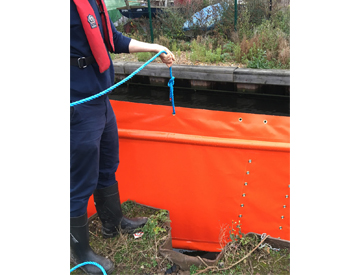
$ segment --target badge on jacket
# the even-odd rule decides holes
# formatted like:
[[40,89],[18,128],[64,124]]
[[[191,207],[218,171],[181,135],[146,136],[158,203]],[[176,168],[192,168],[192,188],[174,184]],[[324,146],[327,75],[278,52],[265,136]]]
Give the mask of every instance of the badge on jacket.
[[93,29],[97,27],[96,21],[94,17],[94,15],[93,17],[90,13],[87,18],[91,28]]

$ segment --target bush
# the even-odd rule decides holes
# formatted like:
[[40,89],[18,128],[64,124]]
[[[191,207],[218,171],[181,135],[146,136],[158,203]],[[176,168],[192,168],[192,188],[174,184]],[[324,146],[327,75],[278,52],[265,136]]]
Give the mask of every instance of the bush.
[[181,51],[189,51],[191,49],[191,45],[190,42],[180,41],[179,45],[178,43],[179,49]]
[[153,57],[153,54],[149,52],[139,52],[138,54],[137,52],[138,61],[142,62],[146,62],[147,61]]
[[159,34],[158,38],[154,38],[154,43],[156,43],[165,47],[170,48],[171,40],[164,36],[160,35]]
[[[182,28],[186,20],[179,12],[178,10],[167,9],[162,12],[157,18],[154,22],[154,31],[158,32],[157,36],[158,35],[162,35],[168,38],[169,39],[182,39],[182,40],[186,38],[185,34]],[[154,35],[155,37],[155,32]]]
[[234,30],[234,18],[235,12],[234,1],[232,0],[228,0],[226,1],[221,1],[220,4],[222,8],[221,11],[217,11],[220,13],[221,17],[221,22],[220,22],[215,25],[214,32],[218,33],[219,36],[221,36],[226,39],[230,39],[231,34]]
[[233,57],[229,54],[231,53],[224,53],[219,57],[221,57],[221,61],[228,62],[232,61],[233,59]]
[[276,12],[272,17],[272,21],[274,22],[274,26],[278,28],[285,34],[287,39],[289,40],[290,38],[290,7],[288,6],[283,9]]
[[248,68],[265,69],[269,69],[270,67],[269,62],[266,57],[266,51],[264,51],[258,48],[257,50],[256,48],[254,55],[252,55],[250,62],[249,60],[247,66]]
[[[262,21],[264,18],[268,18],[269,12],[269,2],[266,0],[245,0],[246,6],[249,13],[249,23],[256,25],[260,25]],[[275,1],[276,0],[272,1],[275,2]]]
[[235,47],[235,43],[234,43],[230,41],[230,42],[227,43],[223,45],[223,49],[222,49],[224,53],[231,53],[233,52]]
[[234,46],[234,53],[235,61],[239,62],[240,64],[241,58],[241,46],[238,44]]
[[206,48],[198,44],[196,40],[193,40],[191,44],[191,51],[192,51],[190,55],[190,60],[193,62],[197,61],[204,62],[205,62],[206,50]]
[[218,47],[214,50],[212,50],[212,47],[211,40],[208,39],[204,48],[202,44],[203,40],[199,37],[198,38],[198,42],[197,40],[193,40],[191,44],[191,51],[190,60],[193,62],[199,61],[202,62],[217,63],[223,60],[221,56],[222,56],[222,50],[220,46]]
[[210,51],[206,51],[205,62],[213,63],[217,63],[221,61],[221,47],[218,47],[215,51],[209,50]]
[[245,37],[245,38],[248,37],[249,38],[253,36],[254,26],[254,25],[250,20],[250,13],[247,7],[246,6],[240,10],[240,16],[238,16],[236,28],[237,36],[240,41]]

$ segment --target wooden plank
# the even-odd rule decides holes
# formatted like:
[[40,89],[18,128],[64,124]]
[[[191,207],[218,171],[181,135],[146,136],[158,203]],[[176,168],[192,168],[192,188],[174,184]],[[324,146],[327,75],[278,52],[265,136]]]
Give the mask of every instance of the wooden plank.
[[[186,79],[190,79],[212,81],[233,82],[233,71],[237,68],[233,67],[207,66],[195,66],[177,65],[173,65],[172,70],[174,78]],[[150,64],[137,74],[140,75],[145,75],[159,77],[169,77],[169,71],[168,67],[164,64],[159,64]],[[124,65],[125,70],[125,74],[130,74],[142,65],[144,63],[136,62],[129,62]]]
[[[165,77],[170,78],[169,69],[165,64],[149,64],[136,75],[138,75],[158,77]],[[124,63],[124,73],[128,75],[132,73],[144,64],[145,63],[139,62],[128,62]]]
[[126,63],[123,62],[113,62],[114,67],[114,71],[115,75],[119,74],[123,74],[121,75],[125,74],[124,64]]
[[[232,67],[214,66],[203,66],[173,65],[172,70],[174,77],[180,79],[200,80],[205,81],[225,82],[250,84],[267,85],[275,85],[290,86],[290,70],[272,70],[252,69]],[[170,78],[169,69],[165,64],[159,63],[154,63],[148,65],[138,73],[138,75]],[[145,63],[139,62],[114,62],[115,74],[125,74],[129,75]]]
[[279,85],[290,86],[290,70],[285,70],[253,69],[243,68],[239,68],[234,71],[234,83],[243,83],[256,84]]

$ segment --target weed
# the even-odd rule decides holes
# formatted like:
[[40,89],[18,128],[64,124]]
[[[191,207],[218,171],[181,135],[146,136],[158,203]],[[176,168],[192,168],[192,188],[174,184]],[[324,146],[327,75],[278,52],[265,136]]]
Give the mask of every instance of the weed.
[[241,60],[241,46],[238,44],[234,46],[234,53],[235,61],[240,62]]
[[285,7],[276,12],[272,18],[272,19],[274,23],[275,27],[277,27],[284,32],[288,40],[289,38],[290,40],[290,7],[288,6],[286,7]]
[[259,25],[263,19],[268,17],[269,12],[269,8],[268,1],[258,0],[246,0],[246,6],[248,10],[249,14],[249,22],[255,25]]
[[157,39],[156,37],[154,40],[154,42],[160,45],[164,46],[168,48],[170,48],[170,43],[171,43],[170,39],[162,35],[159,35]]
[[152,53],[148,52],[138,52],[140,53],[136,53],[139,62],[145,62],[149,60],[153,55]]
[[194,265],[191,265],[190,268],[190,274],[192,275],[196,273],[197,273],[198,269],[198,267]]
[[231,62],[233,59],[233,58],[230,53],[223,53],[222,55],[221,53],[220,59],[221,57],[221,61],[227,62]]
[[270,67],[269,61],[266,58],[266,51],[264,51],[260,49],[256,49],[254,55],[253,53],[252,57],[250,61],[248,61],[247,66],[248,68],[263,69],[269,69]]
[[145,233],[143,238],[144,240],[148,239],[152,239],[154,238],[161,233],[166,232],[166,229],[163,227],[165,222],[170,222],[167,217],[168,213],[166,210],[159,210],[158,212],[148,218],[148,221],[141,230]]
[[214,63],[216,63],[220,61],[221,59],[221,47],[219,47],[214,51],[210,50],[206,51],[205,56],[205,62]]
[[177,45],[176,41],[174,41],[171,46],[171,50],[174,54],[177,50]]
[[225,44],[224,44],[223,48],[223,52],[226,53],[231,53],[233,52],[236,45],[234,44],[236,43],[234,43],[230,41],[231,42],[229,42]]
[[190,50],[190,46],[191,47],[189,42],[181,41],[180,40],[179,49],[181,51],[186,51]]
[[[282,249],[278,252],[273,251],[269,247],[259,248],[260,242],[260,238],[257,234],[251,233],[244,235],[241,231],[241,225],[240,221],[232,221],[233,224],[221,227],[219,239],[222,249],[223,256],[217,266],[211,266],[204,269],[193,266],[190,269],[190,274],[273,274],[290,274],[290,252],[286,249]],[[230,239],[228,240],[224,246],[224,239]]]
[[191,51],[192,51],[190,55],[190,60],[194,62],[196,61],[205,62],[206,52],[206,48],[201,46],[196,40],[193,40],[191,44]]
[[168,9],[159,14],[157,18],[158,20],[154,21],[155,28],[153,29],[160,30],[161,30],[161,33],[166,37],[170,39],[185,39],[185,34],[182,29],[183,24],[185,23],[186,19],[177,12],[176,10]]
[[[171,268],[173,264],[171,260],[163,257],[158,253],[157,248],[164,236],[167,236],[167,225],[169,221],[167,210],[158,210],[142,206],[131,201],[128,201],[122,204],[123,213],[128,217],[145,216],[149,217],[149,222],[141,229],[144,233],[142,238],[136,239],[131,235],[119,233],[120,235],[111,239],[103,239],[101,236],[101,223],[98,217],[90,222],[89,228],[90,234],[90,245],[96,253],[107,257],[115,263],[115,269],[114,274],[121,274],[125,275],[138,274],[164,274],[164,270]],[[255,249],[259,245],[260,237],[255,234],[248,234],[244,235],[241,230],[241,225],[240,221],[232,221],[231,226],[226,225],[221,229],[219,240],[222,248],[223,256],[217,266],[211,267],[198,267],[194,265],[190,266],[190,274],[230,274],[279,274],[286,275],[290,274],[290,252],[286,249],[282,249],[278,252],[272,250],[267,247]],[[83,274],[79,269],[73,272],[73,274]],[[225,241],[226,237],[230,240]],[[203,272],[205,268],[209,269]]]
[[197,40],[193,40],[191,44],[191,49],[192,51],[190,55],[190,59],[192,62],[201,61],[199,62],[217,63],[223,60],[222,57],[222,51],[221,46],[217,47],[214,51],[213,49],[212,42],[209,38],[205,41],[205,45],[207,46],[203,47],[200,43],[196,42],[202,39],[198,37],[198,39]]
[[100,255],[106,256],[115,263],[115,270],[114,274],[157,274],[166,268],[173,265],[170,260],[161,256],[158,252],[158,246],[161,245],[168,233],[168,212],[165,210],[158,210],[142,206],[131,201],[127,201],[122,204],[123,214],[129,217],[145,216],[149,218],[150,224],[148,222],[142,230],[145,234],[139,239],[135,239],[133,235],[124,234],[120,233],[117,237],[109,239],[103,239],[101,233],[101,223],[98,217],[92,220],[89,225],[90,237],[90,245],[95,252]]
[[244,37],[251,37],[253,36],[254,24],[251,22],[250,17],[250,12],[249,12],[247,7],[245,7],[242,12],[240,17],[238,19],[238,34],[240,39],[242,39]]
[[288,41],[284,38],[280,38],[279,40],[278,53],[278,57],[277,59],[281,65],[282,65],[286,68],[290,68],[290,46]]

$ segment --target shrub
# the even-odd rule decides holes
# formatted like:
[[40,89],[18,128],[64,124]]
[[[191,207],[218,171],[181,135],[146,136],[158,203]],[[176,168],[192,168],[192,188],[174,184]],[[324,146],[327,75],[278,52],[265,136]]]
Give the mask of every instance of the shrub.
[[[185,40],[188,38],[182,28],[185,22],[190,19],[193,14],[199,11],[207,5],[206,1],[200,0],[194,0],[189,3],[184,3],[181,5],[176,4],[175,8],[168,9],[164,9],[161,13],[160,12],[155,20],[154,20],[156,27],[154,27],[154,37],[155,35],[155,30],[170,39],[178,39]],[[200,30],[195,30],[196,34]],[[198,34],[202,34],[201,30]]]
[[196,40],[193,40],[191,43],[191,49],[190,60],[193,62],[197,61],[204,62],[205,62],[206,50],[206,48],[198,44]]
[[290,67],[290,46],[287,40],[283,38],[279,41],[278,57],[277,59],[278,61],[284,68],[289,69]]
[[[260,25],[263,19],[268,17],[269,11],[269,3],[268,1],[260,0],[245,0],[246,6],[248,10],[249,14],[249,22],[255,25]],[[275,2],[275,1],[276,0],[272,1]]]
[[230,53],[224,53],[219,57],[221,57],[221,61],[228,62],[232,61],[233,59],[233,58]]
[[151,58],[152,58],[153,54],[152,54],[149,52],[139,52],[138,54],[137,52],[138,61],[142,62],[146,62],[147,61]]
[[234,53],[235,61],[239,62],[240,64],[241,60],[241,46],[238,44],[237,43],[234,47]]
[[221,9],[222,10],[220,10],[215,11],[221,15],[221,22],[219,22],[215,25],[214,32],[215,32],[220,36],[226,39],[230,38],[231,34],[234,30],[234,15],[235,11],[234,2],[233,0],[228,0],[224,1],[220,1]]
[[177,44],[175,40],[171,45],[171,49],[170,49],[174,54],[177,50]]
[[165,47],[170,48],[170,43],[171,43],[170,39],[169,39],[166,37],[162,35],[159,35],[158,38],[154,38],[154,43],[156,43]]
[[210,50],[206,51],[205,62],[216,63],[220,62],[221,60],[221,47],[217,47],[215,51]]
[[271,18],[271,19],[273,22],[275,27],[279,28],[286,36],[287,39],[290,39],[290,7],[288,6],[283,8],[277,8],[279,9],[275,10]]
[[[254,54],[252,56],[250,61],[248,61],[247,66],[248,68],[265,69],[269,69],[270,67],[269,61],[267,60],[266,55],[266,51],[264,51],[258,48],[259,49],[254,50]],[[252,47],[251,49],[253,49]]]
[[252,37],[253,35],[254,24],[250,22],[250,13],[247,7],[245,6],[244,8],[240,9],[240,15],[238,16],[236,28],[237,36],[239,40],[241,40],[245,37]]
[[179,50],[183,51],[187,51],[191,49],[190,42],[180,41],[180,43],[178,43],[179,47]]
[[[221,55],[222,55],[222,51],[221,46],[217,47],[214,51],[213,49],[213,45],[211,39],[205,38],[201,38],[203,37],[199,36],[198,35],[197,40],[193,40],[191,43],[191,51],[190,60],[193,62],[198,61],[203,62],[216,63],[222,60]],[[203,43],[205,43],[205,47],[204,48]]]
[[157,31],[169,39],[186,39],[185,34],[182,28],[186,20],[180,13],[178,10],[167,9],[158,15],[158,16],[156,20],[154,20],[154,30],[156,29]]
[[223,49],[222,49],[224,53],[230,53],[234,52],[235,44],[236,43],[234,43],[230,41],[230,42],[227,43],[223,45]]

